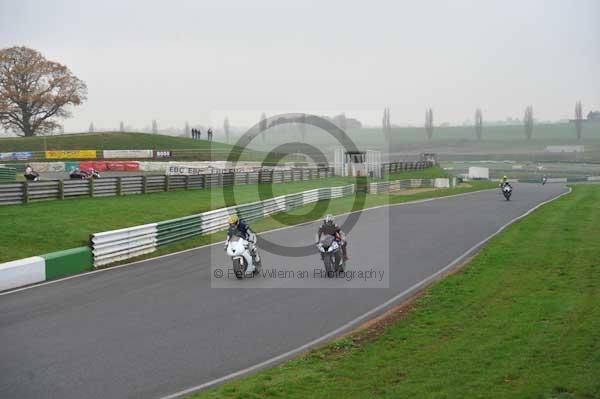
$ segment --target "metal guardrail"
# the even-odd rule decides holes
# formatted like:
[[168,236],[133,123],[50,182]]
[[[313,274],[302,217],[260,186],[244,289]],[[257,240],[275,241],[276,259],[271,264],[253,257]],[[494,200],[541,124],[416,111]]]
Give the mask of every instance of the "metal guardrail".
[[434,188],[436,179],[406,179],[404,180],[400,180],[380,182],[370,183],[368,185],[368,193],[373,194],[378,194],[385,193],[394,192],[406,189],[417,188]]
[[20,204],[46,200],[58,200],[74,198],[102,197],[172,191],[177,190],[208,189],[215,187],[243,184],[272,183],[283,183],[316,179],[332,176],[334,172],[329,168],[296,168],[289,170],[266,170],[251,172],[235,172],[216,174],[207,174],[191,176],[148,175],[138,176],[111,177],[92,180],[53,180],[33,182],[23,182],[4,184],[0,184],[0,205]]
[[430,161],[417,161],[413,162],[400,162],[382,163],[382,170],[384,174],[396,173],[399,172],[413,170],[420,170],[428,168],[434,166],[434,163]]
[[11,182],[16,180],[16,170],[17,169],[13,168],[0,167],[0,182],[6,181]]
[[219,209],[181,218],[106,232],[92,234],[90,238],[95,267],[106,265],[117,261],[131,258],[155,251],[158,247],[197,236],[212,233],[227,228],[227,220],[230,215],[235,214],[246,220],[253,220],[322,200],[345,197],[355,193],[355,185],[321,188],[272,198],[266,200]]

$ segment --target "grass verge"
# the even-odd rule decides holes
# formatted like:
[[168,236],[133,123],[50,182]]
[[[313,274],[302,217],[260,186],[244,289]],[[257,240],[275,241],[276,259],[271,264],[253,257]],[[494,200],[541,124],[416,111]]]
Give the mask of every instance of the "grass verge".
[[416,299],[400,318],[373,336],[372,329],[362,330],[278,367],[193,395],[192,399],[213,398],[401,398],[599,398],[600,391],[600,239],[600,186],[575,185],[573,193],[541,208],[491,241],[466,267],[429,288]]

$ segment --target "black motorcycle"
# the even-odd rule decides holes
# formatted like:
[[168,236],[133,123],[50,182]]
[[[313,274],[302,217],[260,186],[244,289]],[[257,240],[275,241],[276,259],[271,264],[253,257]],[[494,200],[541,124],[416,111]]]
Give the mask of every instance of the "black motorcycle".
[[101,178],[99,172],[93,169],[86,170],[74,169],[76,170],[71,171],[69,175],[70,179],[88,180],[91,179],[97,179]]
[[345,261],[342,252],[341,244],[333,235],[325,235],[317,245],[319,251],[323,260],[326,272],[328,277],[333,277],[336,272],[341,272],[345,271]]

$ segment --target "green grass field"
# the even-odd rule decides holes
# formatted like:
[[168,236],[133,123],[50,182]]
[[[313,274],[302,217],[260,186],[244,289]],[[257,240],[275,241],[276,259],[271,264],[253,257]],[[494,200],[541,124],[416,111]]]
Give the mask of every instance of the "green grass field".
[[[224,207],[225,203],[222,190],[195,190],[114,197],[92,198],[50,201],[0,207],[0,262],[86,245],[90,234],[110,230],[166,220],[190,215]],[[236,203],[245,203],[260,200],[259,190],[265,193],[270,186],[274,196],[309,190],[321,187],[337,186],[355,183],[355,178],[332,177],[301,182],[269,185],[241,185],[235,186]],[[444,176],[445,172],[437,167],[425,170],[395,174],[393,178],[423,178]]]
[[600,185],[575,185],[573,193],[541,208],[494,239],[461,271],[430,287],[407,308],[392,314],[392,322],[358,332],[282,365],[192,396],[196,399],[207,398],[296,398],[536,398],[545,399],[600,398]]

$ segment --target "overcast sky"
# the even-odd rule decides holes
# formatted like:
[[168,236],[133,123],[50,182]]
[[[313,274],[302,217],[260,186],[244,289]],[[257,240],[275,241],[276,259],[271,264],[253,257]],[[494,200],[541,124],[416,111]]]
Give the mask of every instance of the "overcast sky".
[[600,109],[600,0],[438,1],[241,1],[145,1],[141,0],[65,1],[0,0],[0,47],[23,45],[38,49],[49,59],[63,63],[88,84],[88,102],[74,110],[74,117],[65,122],[66,131],[86,130],[91,121],[98,127],[117,128],[120,120],[138,127],[148,126],[156,118],[160,127],[184,125],[185,121],[221,126],[224,115],[229,115],[232,125],[251,125],[263,111],[270,115],[279,112],[344,113],[370,124],[380,124],[383,106],[391,106],[392,123],[422,124],[425,107],[434,108],[436,122],[461,123],[472,116],[476,107],[482,107],[485,119],[504,119],[509,116],[521,117],[525,106],[532,103],[536,118],[555,120],[572,116],[575,101],[582,100],[585,114],[591,108]]

